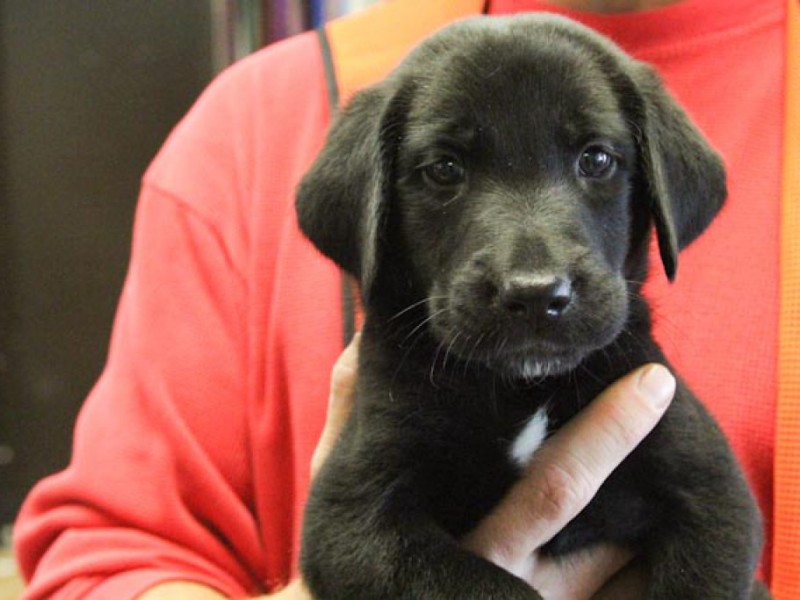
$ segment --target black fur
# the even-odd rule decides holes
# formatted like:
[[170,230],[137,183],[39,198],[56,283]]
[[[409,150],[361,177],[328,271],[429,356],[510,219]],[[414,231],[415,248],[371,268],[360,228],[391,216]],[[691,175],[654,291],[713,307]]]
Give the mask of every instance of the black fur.
[[[421,44],[387,80],[357,95],[332,128],[326,145],[300,186],[297,207],[300,227],[319,249],[360,280],[366,311],[359,370],[358,402],[337,445],[314,483],[306,512],[302,553],[302,574],[315,597],[327,599],[426,598],[540,598],[527,584],[458,546],[457,541],[488,513],[521,473],[508,456],[509,445],[531,414],[546,405],[553,431],[617,379],[644,362],[667,362],[651,336],[649,310],[640,293],[652,222],[658,235],[663,265],[670,279],[676,275],[678,251],[699,236],[720,209],[726,193],[723,165],[648,67],[629,58],[609,41],[563,18],[529,15],[510,18],[479,17],[452,25]],[[755,502],[718,426],[681,381],[674,401],[659,425],[607,481],[589,506],[542,550],[549,555],[563,555],[604,540],[630,547],[642,556],[652,578],[648,599],[749,599],[761,545],[761,523]]]

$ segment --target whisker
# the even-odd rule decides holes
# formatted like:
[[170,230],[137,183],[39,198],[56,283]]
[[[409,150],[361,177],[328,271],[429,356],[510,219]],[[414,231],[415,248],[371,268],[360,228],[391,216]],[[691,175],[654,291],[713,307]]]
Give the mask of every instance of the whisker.
[[[605,382],[598,376],[582,361],[577,367],[588,376],[598,383],[605,385]],[[576,390],[577,388],[577,379],[576,377]]]
[[644,285],[646,282],[646,280],[638,280],[629,278],[625,278],[625,281],[628,283],[640,286]]
[[412,336],[419,330],[436,317],[441,314],[447,311],[447,308],[443,308],[429,315],[425,318],[416,326],[412,329],[410,333],[406,335],[400,343],[401,345],[406,341]]
[[441,342],[437,345],[437,349],[431,364],[429,372],[429,380],[431,384],[434,388],[439,388],[438,384],[435,381],[434,373],[436,364],[441,351],[445,344],[445,342]]
[[462,332],[458,331],[452,338],[447,348],[442,365],[442,371],[446,370],[448,359],[455,344],[459,337],[461,336]]
[[411,304],[403,309],[402,309],[392,316],[388,321],[389,322],[393,321],[408,312],[421,305],[433,300],[440,299],[445,299],[448,297],[441,294],[441,296],[429,296]]
[[422,321],[419,325],[400,342],[401,348],[409,338],[413,335],[415,331],[420,330],[420,333],[405,347],[405,351],[402,356],[396,367],[389,386],[390,394],[399,373],[416,345],[423,337],[423,330],[419,329],[439,313],[435,313]]
[[[463,362],[462,378],[466,378],[469,367],[472,361],[473,356],[479,345],[486,335],[486,331],[479,336],[471,346],[470,350]],[[471,336],[468,336],[468,342],[471,338]]]

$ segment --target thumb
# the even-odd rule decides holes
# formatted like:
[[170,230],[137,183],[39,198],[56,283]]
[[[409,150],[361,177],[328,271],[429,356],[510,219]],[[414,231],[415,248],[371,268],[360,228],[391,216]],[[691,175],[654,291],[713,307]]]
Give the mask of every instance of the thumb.
[[339,357],[332,368],[330,388],[326,420],[319,440],[311,461],[311,470],[312,478],[316,475],[333,447],[352,409],[355,397],[355,388],[357,379],[358,357],[360,341],[360,333],[356,333],[351,341]]

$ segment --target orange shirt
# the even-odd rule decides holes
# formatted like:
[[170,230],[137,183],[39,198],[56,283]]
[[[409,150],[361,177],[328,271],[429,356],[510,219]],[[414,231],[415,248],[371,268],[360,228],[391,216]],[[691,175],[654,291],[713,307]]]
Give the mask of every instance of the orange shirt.
[[[29,496],[15,530],[19,560],[31,583],[27,598],[129,598],[159,581],[184,579],[206,583],[232,596],[261,593],[287,580],[294,568],[311,455],[323,422],[330,367],[341,349],[340,274],[297,232],[293,206],[295,185],[321,146],[330,114],[318,38],[311,32],[268,48],[232,67],[213,84],[171,136],[145,177],[137,218],[131,266],[115,324],[108,364],[79,417],[73,459],[68,469],[42,482]],[[668,287],[654,260],[653,279],[646,289],[655,307],[657,335],[680,372],[722,423],[753,484],[770,528],[777,348],[779,203],[785,9],[783,0],[689,0],[651,13],[608,16],[570,14],[614,38],[631,53],[656,65],[667,83],[726,159],[730,178],[729,202],[711,228],[680,257],[677,282]],[[523,0],[494,0],[488,4],[492,13],[544,8],[544,4]],[[768,548],[763,573],[769,575]]]

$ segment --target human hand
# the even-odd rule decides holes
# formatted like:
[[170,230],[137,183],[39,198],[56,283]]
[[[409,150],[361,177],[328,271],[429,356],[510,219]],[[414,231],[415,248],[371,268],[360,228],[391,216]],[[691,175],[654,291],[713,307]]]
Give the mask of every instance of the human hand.
[[357,332],[351,341],[336,361],[332,369],[328,405],[325,424],[311,460],[311,472],[312,478],[316,476],[333,447],[353,407],[355,395],[355,387],[357,379],[358,357],[361,333]]
[[[592,499],[603,482],[652,429],[664,413],[674,394],[676,380],[662,365],[647,365],[625,376],[607,389],[539,448],[521,480],[515,484],[498,506],[462,541],[463,546],[529,583],[547,600],[566,599],[577,600],[590,598],[632,559],[632,553],[622,548],[606,545],[559,560],[540,556],[537,551],[573,519]],[[615,578],[613,598],[634,598],[639,596],[630,586],[641,588],[645,582],[634,574],[630,577]]]

